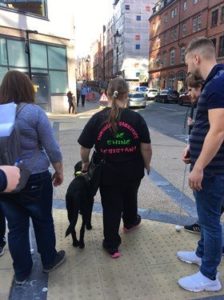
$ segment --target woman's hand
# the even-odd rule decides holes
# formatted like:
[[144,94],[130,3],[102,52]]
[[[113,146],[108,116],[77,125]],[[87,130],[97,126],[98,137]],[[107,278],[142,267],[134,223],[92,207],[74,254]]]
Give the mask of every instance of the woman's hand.
[[57,172],[57,171],[53,174],[52,178],[53,186],[56,186],[54,187],[61,185],[63,183],[64,177],[63,172]]

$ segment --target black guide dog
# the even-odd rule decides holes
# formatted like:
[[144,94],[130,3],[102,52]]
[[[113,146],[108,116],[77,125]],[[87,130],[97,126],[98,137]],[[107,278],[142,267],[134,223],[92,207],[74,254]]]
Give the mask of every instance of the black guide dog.
[[[66,231],[66,237],[70,234],[72,235],[73,245],[74,247],[78,247],[82,249],[85,247],[84,241],[85,227],[89,230],[92,230],[91,219],[94,199],[87,173],[86,174],[81,172],[82,165],[81,161],[74,166],[75,172],[75,178],[71,182],[67,190],[66,197],[66,204],[68,219],[70,224]],[[79,212],[82,216],[82,223],[80,231],[80,236],[79,241],[77,238],[75,228],[78,218]]]

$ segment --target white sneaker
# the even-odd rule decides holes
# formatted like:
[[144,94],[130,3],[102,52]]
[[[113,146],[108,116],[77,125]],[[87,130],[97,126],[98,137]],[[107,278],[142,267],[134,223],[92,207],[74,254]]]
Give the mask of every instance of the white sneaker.
[[202,259],[196,255],[197,254],[193,251],[178,251],[177,254],[177,256],[180,260],[190,264],[198,264],[196,265],[201,266],[201,263]]
[[194,292],[211,291],[217,291],[221,290],[222,287],[220,282],[218,278],[218,273],[215,280],[212,280],[205,276],[200,272],[200,271],[195,274],[181,278],[178,281],[178,283],[183,289]]

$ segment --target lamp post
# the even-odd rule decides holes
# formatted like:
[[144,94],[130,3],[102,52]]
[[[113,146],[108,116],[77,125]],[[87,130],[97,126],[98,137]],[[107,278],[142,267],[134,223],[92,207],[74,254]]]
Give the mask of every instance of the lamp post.
[[107,26],[103,25],[103,80],[105,83],[105,37],[106,27]]
[[28,62],[28,74],[30,79],[32,80],[31,62],[30,49],[30,43],[29,36],[30,32],[32,34],[38,34],[38,31],[34,30],[25,30],[26,34],[25,43],[25,53],[27,54]]
[[121,35],[118,30],[117,30],[115,34],[114,33],[114,37],[116,48],[116,75],[118,75],[119,69],[119,51],[118,42],[118,38],[122,37],[121,36]]
[[89,78],[89,69],[90,57],[88,54],[86,61],[86,79],[88,82]]

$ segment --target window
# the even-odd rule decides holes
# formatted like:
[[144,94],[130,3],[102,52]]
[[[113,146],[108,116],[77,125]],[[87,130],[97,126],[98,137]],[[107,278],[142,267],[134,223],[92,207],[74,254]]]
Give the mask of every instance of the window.
[[186,23],[183,23],[182,26],[182,35],[183,37],[187,35],[187,28]]
[[140,34],[136,34],[135,36],[135,40],[140,40]]
[[136,44],[135,47],[136,50],[139,50],[140,48],[140,44]]
[[220,23],[224,23],[224,6],[222,7],[221,8],[221,12],[220,19]]
[[149,6],[145,6],[145,10],[149,12],[151,11],[151,7]]
[[168,17],[167,13],[164,17],[164,22],[167,23],[168,21]]
[[39,68],[46,69],[47,67],[47,49],[46,45],[38,44],[31,43],[30,47],[31,51],[31,64],[33,68]]
[[187,1],[184,1],[183,5],[183,9],[184,11],[187,10]]
[[164,35],[164,44],[167,44],[167,32],[165,32]]
[[137,15],[136,18],[137,21],[141,21],[141,16],[139,15]]
[[68,82],[67,76],[67,72],[53,71],[49,71],[50,78],[51,92],[52,93],[65,93],[67,88],[67,80]]
[[170,50],[170,65],[174,65],[175,63],[175,49],[171,49],[173,50]]
[[212,10],[211,23],[211,27],[213,27],[217,26],[218,20],[218,9],[217,9],[213,11]]
[[[27,56],[24,49],[25,49],[25,46],[23,41],[14,40],[10,40],[10,38],[7,42],[8,52],[8,63],[11,67],[12,66],[20,68],[25,68],[28,66],[27,61]],[[16,52],[16,56],[15,54]]]
[[7,55],[6,44],[6,39],[2,38],[0,40],[0,65],[7,65],[8,63]]
[[185,63],[185,47],[181,47],[180,50],[180,63]]
[[175,7],[171,12],[171,18],[174,18],[177,14],[177,8]]
[[167,64],[167,52],[165,51],[163,52],[162,61],[163,66],[164,68]]
[[130,10],[130,5],[125,5],[125,10]]
[[216,38],[210,40],[212,41],[215,48],[216,48]]
[[66,60],[66,52],[65,48],[60,47],[48,46],[48,50],[49,66],[50,69],[65,70],[66,70],[67,63]]
[[200,0],[192,0],[193,4],[197,4]]
[[219,57],[224,56],[224,36],[221,36],[219,40],[219,48],[218,55]]
[[201,30],[201,15],[199,15],[193,18],[193,32],[196,32]]
[[16,0],[10,0],[4,1],[6,0],[0,0],[0,7],[3,7],[27,13],[29,13],[45,17],[47,16],[47,0],[38,0],[34,1],[30,0],[24,0],[20,1]]

